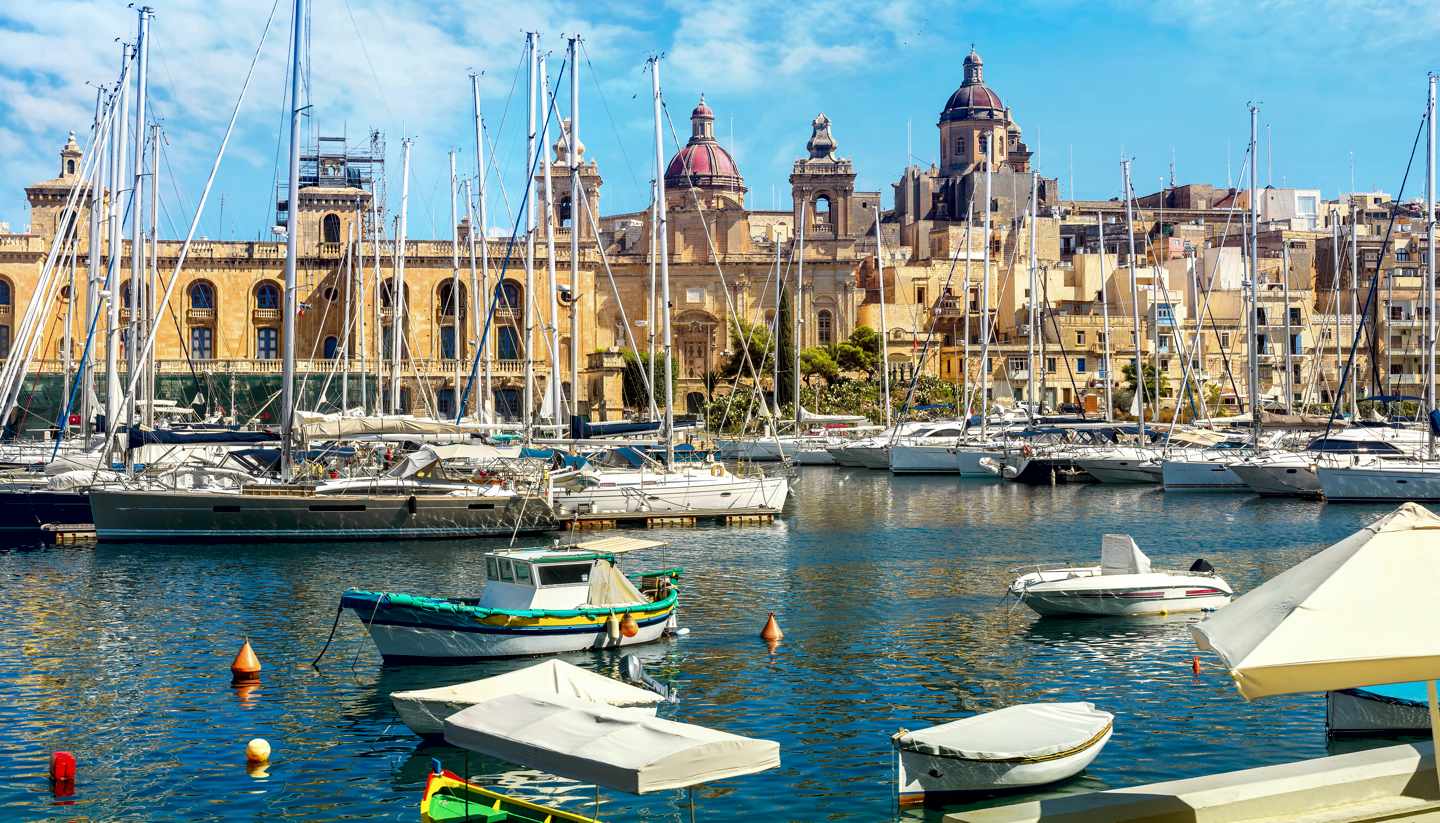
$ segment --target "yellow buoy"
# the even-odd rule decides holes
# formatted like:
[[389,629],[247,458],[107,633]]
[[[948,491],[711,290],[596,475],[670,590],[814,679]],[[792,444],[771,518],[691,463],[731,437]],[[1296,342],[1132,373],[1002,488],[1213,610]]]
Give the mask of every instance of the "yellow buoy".
[[253,738],[247,745],[245,751],[247,762],[252,763],[264,763],[269,760],[271,752],[271,746],[264,738]]

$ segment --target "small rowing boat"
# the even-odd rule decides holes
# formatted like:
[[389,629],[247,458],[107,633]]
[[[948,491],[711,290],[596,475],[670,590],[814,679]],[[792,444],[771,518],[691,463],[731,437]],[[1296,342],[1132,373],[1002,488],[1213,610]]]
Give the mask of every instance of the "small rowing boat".
[[902,806],[926,801],[926,795],[1020,788],[1058,782],[1080,773],[1095,759],[1113,734],[1113,716],[1087,702],[1021,704],[916,731],[901,730],[891,738],[897,757],[898,796]]
[[432,823],[475,823],[497,821],[509,823],[599,823],[594,818],[551,808],[498,793],[482,787],[440,767],[437,760],[434,771],[428,777],[421,805],[422,820]]

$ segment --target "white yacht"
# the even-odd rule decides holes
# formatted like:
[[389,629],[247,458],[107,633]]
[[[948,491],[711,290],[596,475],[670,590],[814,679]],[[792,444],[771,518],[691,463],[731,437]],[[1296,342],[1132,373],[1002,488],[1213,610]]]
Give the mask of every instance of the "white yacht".
[[1131,617],[1217,609],[1229,603],[1234,591],[1203,559],[1195,561],[1188,571],[1153,570],[1149,559],[1128,535],[1106,534],[1102,539],[1101,566],[1037,568],[1015,578],[1008,592],[1041,616],[1110,616]]
[[1415,456],[1426,444],[1427,434],[1421,429],[1393,426],[1358,426],[1312,440],[1303,451],[1279,451],[1263,453],[1231,466],[1231,470],[1245,481],[1255,493],[1267,496],[1321,497],[1323,491],[1317,469],[1322,465],[1340,469],[1349,465],[1351,456],[1370,455],[1383,459],[1405,459]]

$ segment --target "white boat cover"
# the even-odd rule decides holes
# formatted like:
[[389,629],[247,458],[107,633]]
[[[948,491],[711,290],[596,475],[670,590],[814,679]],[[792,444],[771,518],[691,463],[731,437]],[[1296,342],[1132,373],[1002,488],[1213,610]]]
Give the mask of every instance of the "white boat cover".
[[1129,535],[1119,534],[1105,534],[1102,538],[1102,575],[1133,574],[1145,574],[1151,572],[1151,561],[1138,547]]
[[916,731],[902,731],[893,738],[897,748],[931,755],[982,761],[1008,761],[1053,756],[1081,747],[1101,736],[1113,721],[1113,716],[1088,702],[1021,704]]
[[491,699],[450,716],[445,722],[445,740],[452,745],[567,778],[634,794],[671,790],[764,771],[780,765],[778,742],[748,738],[696,725],[646,716],[634,711],[531,695],[512,694]]
[[660,541],[622,536],[616,536],[585,541],[574,544],[572,548],[600,553],[619,554],[645,549],[663,546],[664,542]]
[[652,707],[664,701],[663,697],[649,690],[636,687],[556,659],[552,659],[501,675],[434,688],[391,693],[391,699],[404,718],[414,711],[427,719],[426,727],[439,734],[446,717],[466,707],[508,694],[552,695],[570,700],[609,705],[619,708]]
[[602,559],[594,562],[592,567],[586,604],[593,607],[616,606],[628,606],[647,602],[645,598],[638,590],[611,562]]
[[85,490],[97,485],[122,482],[127,479],[124,474],[108,470],[90,469],[77,469],[49,476],[46,482],[47,489],[53,491],[62,491]]
[[799,416],[800,423],[823,424],[862,424],[868,422],[868,418],[860,415],[817,414],[810,411],[801,406]]
[[1249,699],[1279,694],[1324,691],[1440,678],[1440,632],[1436,632],[1435,592],[1440,591],[1440,517],[1413,503],[1406,503],[1381,519],[1303,561],[1242,596],[1191,629],[1198,646],[1220,654],[1242,695]]
[[388,477],[409,478],[437,463],[447,460],[491,460],[518,457],[519,449],[515,447],[498,447],[481,443],[465,443],[461,444],[429,445],[408,454],[387,472]]
[[296,413],[301,422],[301,432],[306,439],[340,439],[362,435],[401,434],[439,434],[478,431],[477,425],[458,425],[452,422],[421,418],[407,415],[391,415],[356,417],[344,417],[337,415],[321,415]]

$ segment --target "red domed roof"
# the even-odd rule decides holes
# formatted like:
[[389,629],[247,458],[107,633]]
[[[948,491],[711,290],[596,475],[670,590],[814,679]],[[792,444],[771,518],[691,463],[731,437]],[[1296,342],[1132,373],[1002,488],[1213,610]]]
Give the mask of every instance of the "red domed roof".
[[985,109],[1003,111],[1004,105],[996,93],[983,84],[963,85],[952,94],[947,103],[945,109],[946,113],[959,109]]
[[1004,112],[1005,108],[999,96],[983,83],[983,61],[973,48],[963,61],[964,79],[962,85],[951,95],[941,115],[941,122],[945,121],[994,118]]
[[692,136],[686,145],[670,159],[664,176],[666,186],[675,188],[706,187],[732,189],[743,188],[743,180],[740,172],[730,153],[715,139],[713,132],[714,114],[703,98],[691,113]]

